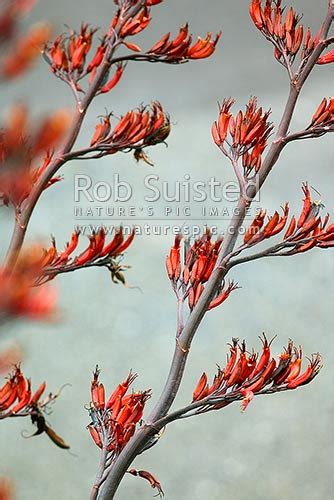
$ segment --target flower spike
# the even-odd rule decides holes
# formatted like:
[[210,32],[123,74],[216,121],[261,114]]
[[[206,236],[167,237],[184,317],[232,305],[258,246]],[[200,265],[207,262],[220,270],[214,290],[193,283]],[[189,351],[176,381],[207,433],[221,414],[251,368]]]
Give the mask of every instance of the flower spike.
[[120,265],[120,259],[124,253],[133,241],[135,234],[134,228],[128,237],[124,238],[123,228],[116,229],[112,240],[106,244],[106,230],[102,226],[98,231],[94,231],[89,238],[89,244],[86,249],[76,256],[73,255],[79,243],[80,231],[78,230],[73,233],[70,241],[62,252],[58,253],[56,249],[56,244],[54,240],[51,247],[47,250],[44,250],[40,260],[41,270],[40,277],[36,284],[44,283],[52,279],[57,275],[62,273],[71,272],[80,269],[94,266],[105,267],[111,272],[112,280],[116,283],[120,282],[125,283],[124,277],[122,273],[127,267]]
[[240,343],[237,339],[232,339],[231,352],[225,369],[219,368],[211,387],[208,383],[207,374],[203,373],[197,385],[193,395],[193,403],[203,401],[203,407],[196,405],[195,414],[219,409],[235,401],[242,400],[242,412],[257,394],[269,394],[286,390],[291,390],[311,382],[319,372],[322,366],[320,354],[313,354],[305,371],[301,373],[302,365],[302,348],[295,348],[291,340],[277,361],[272,357],[270,348],[272,341],[269,342],[264,334],[262,340],[263,347],[261,355],[253,352],[248,354],[245,342]]
[[92,421],[87,427],[96,445],[105,450],[110,454],[110,460],[114,461],[134,433],[142,418],[145,405],[147,401],[151,396],[151,391],[137,392],[127,393],[136,376],[130,372],[128,378],[122,383],[117,388],[106,401],[104,385],[99,380],[100,370],[96,366],[91,387],[91,402],[89,408],[89,413]]
[[40,385],[35,392],[32,392],[30,379],[27,379],[23,374],[19,365],[17,365],[9,376],[7,380],[0,389],[0,419],[29,416],[32,423],[36,425],[38,430],[31,436],[39,435],[45,432],[52,441],[59,447],[63,449],[69,449],[69,447],[62,438],[55,433],[46,423],[44,413],[48,411],[49,405],[55,401],[59,394],[54,394],[50,393],[46,396],[42,397],[46,388],[45,381]]
[[219,110],[219,117],[217,121],[213,123],[212,130],[213,140],[225,156],[229,158],[234,165],[238,163],[239,159],[241,158],[244,177],[247,178],[253,173],[257,173],[260,169],[262,164],[262,155],[267,145],[267,141],[273,129],[273,127],[269,120],[270,111],[264,113],[262,109],[258,107],[256,98],[251,98],[246,107],[246,112],[239,111],[234,119],[230,109],[234,105],[234,100],[230,98],[224,100]]
[[[181,263],[181,248],[182,236],[177,234],[174,244],[171,248],[170,252],[166,259],[166,269],[173,288],[180,300],[188,299],[188,304],[190,311],[194,308],[203,293],[206,283],[209,279],[215,267],[223,239],[219,238],[214,242],[212,239],[211,233],[207,230],[202,236],[194,241],[190,246],[188,241],[184,243],[185,253],[183,269]],[[228,285],[226,289],[222,286],[208,306],[208,311],[220,305],[227,299],[231,292],[240,287],[232,281]]]

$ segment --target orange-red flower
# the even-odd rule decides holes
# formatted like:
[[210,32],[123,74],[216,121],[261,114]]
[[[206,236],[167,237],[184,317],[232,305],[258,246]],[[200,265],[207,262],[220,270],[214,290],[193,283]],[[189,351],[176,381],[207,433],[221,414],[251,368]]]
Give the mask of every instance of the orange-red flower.
[[257,98],[251,98],[247,106],[245,112],[240,111],[234,119],[230,110],[234,103],[234,99],[226,99],[220,107],[218,120],[212,124],[212,134],[214,141],[224,154],[230,158],[233,162],[237,162],[240,157],[242,158],[242,164],[245,176],[248,177],[253,171],[258,172],[262,164],[262,155],[267,145],[268,138],[274,128],[268,120],[271,111],[263,112],[262,108],[257,108]]
[[163,110],[162,105],[158,102],[154,102],[149,106],[144,106],[128,112],[122,116],[112,131],[110,131],[110,115],[103,117],[100,124],[97,125],[90,144],[97,150],[105,151],[109,154],[114,154],[119,151],[132,149],[137,151],[143,148],[165,142],[170,132],[170,119],[168,114]]
[[320,133],[327,131],[334,128],[334,98],[324,98],[318,107],[312,118],[311,124],[309,125],[308,129],[317,132],[318,129]]
[[147,390],[142,392],[133,392],[128,394],[128,390],[135,379],[136,375],[130,372],[126,380],[121,383],[112,393],[108,399],[106,398],[104,386],[99,380],[100,371],[97,367],[94,373],[91,388],[91,403],[89,409],[89,413],[92,421],[87,427],[95,443],[100,447],[110,452],[112,459],[115,459],[135,432],[137,424],[141,421],[143,414],[145,404],[151,395],[151,391]]
[[304,198],[302,210],[298,218],[293,215],[289,221],[289,207],[286,202],[281,217],[277,212],[265,222],[266,211],[262,210],[254,219],[244,236],[244,244],[248,247],[252,246],[264,240],[280,233],[286,228],[285,234],[281,243],[271,249],[271,254],[288,255],[292,255],[305,252],[315,247],[324,248],[334,247],[334,224],[329,225],[329,217],[327,213],[323,219],[319,214],[323,205],[319,202],[312,201],[309,187],[306,182],[303,186]]
[[29,262],[23,256],[14,271],[9,274],[6,270],[0,268],[0,284],[2,292],[0,299],[0,321],[18,317],[25,317],[34,320],[43,320],[51,318],[55,310],[57,295],[55,289],[47,285],[37,289],[32,287],[39,276],[36,268],[30,268]]
[[99,231],[93,232],[89,239],[89,245],[79,255],[73,256],[73,254],[77,248],[79,243],[80,231],[75,231],[72,235],[71,240],[61,252],[57,252],[55,239],[52,240],[52,245],[48,250],[44,250],[39,261],[40,271],[40,278],[36,281],[40,284],[52,279],[58,274],[76,270],[86,267],[99,266],[106,266],[110,271],[114,282],[124,282],[124,278],[121,271],[125,269],[118,264],[117,260],[131,244],[135,235],[135,230],[126,238],[124,238],[123,228],[116,229],[113,239],[108,244],[106,241],[107,234],[105,228],[101,227]]
[[213,40],[212,38],[212,34],[208,33],[206,38],[199,37],[197,42],[192,46],[192,37],[189,32],[188,24],[181,26],[178,36],[174,40],[170,40],[170,33],[168,33],[161,38],[147,53],[162,56],[164,56],[167,61],[175,61],[191,59],[201,59],[209,57],[214,53],[217,44],[221,35],[220,31]]
[[219,409],[237,400],[242,400],[242,410],[245,410],[255,394],[268,394],[293,389],[311,382],[321,369],[321,356],[317,354],[312,355],[304,372],[301,372],[302,364],[302,349],[294,347],[293,342],[289,341],[288,345],[277,360],[272,357],[270,348],[271,344],[263,333],[262,342],[263,346],[261,356],[257,353],[247,351],[245,342],[239,343],[238,339],[232,339],[229,356],[227,358],[227,363],[224,369],[219,368],[213,382],[209,385],[206,373],[202,374],[193,393],[193,402],[203,400],[203,407],[206,411]]
[[[16,105],[11,110],[9,115],[0,132],[0,197],[4,204],[11,203],[18,207],[29,194],[33,186],[48,165],[52,158],[49,151],[59,144],[67,130],[70,123],[70,114],[65,110],[59,110],[39,121],[38,126],[33,126],[30,122],[27,108],[22,105]],[[56,177],[47,184],[46,188],[55,182],[59,181],[61,177]],[[45,157],[41,166],[37,166],[41,160],[41,156]]]
[[25,378],[19,366],[16,366],[14,370],[8,379],[0,389],[0,417],[1,419],[12,416],[28,415],[38,407],[41,398],[44,392],[46,387],[45,383],[41,384],[35,393],[32,393],[31,388],[31,383],[29,379]]
[[[301,16],[296,13],[292,8],[287,9],[285,14],[285,9],[282,5],[281,0],[252,0],[250,6],[250,15],[255,25],[268,40],[272,42],[275,48],[275,57],[286,67],[288,62],[292,64],[303,43],[304,37],[304,26],[300,24]],[[305,36],[303,57],[315,48],[315,41],[311,36],[309,30]]]
[[262,210],[257,214],[253,221],[251,225],[245,234],[244,239],[244,243],[250,246],[258,243],[279,233],[283,230],[286,225],[289,213],[289,207],[287,202],[284,207],[282,216],[280,216],[278,212],[275,212],[273,216],[269,218],[267,223],[265,224],[266,211]]
[[31,388],[31,381],[24,376],[19,366],[15,366],[4,385],[0,389],[0,420],[11,417],[23,417],[27,416],[31,418],[32,423],[36,425],[37,431],[30,437],[39,435],[45,432],[52,441],[59,447],[63,449],[68,449],[69,447],[60,436],[59,436],[48,426],[42,413],[47,411],[50,404],[54,402],[59,395],[50,393],[42,398],[46,388],[46,382],[41,383],[34,393]]
[[334,49],[333,49],[320,57],[317,62],[317,64],[321,65],[333,63],[334,61]]
[[[181,246],[182,236],[177,234],[174,244],[171,248],[170,252],[166,259],[166,267],[168,276],[171,281],[174,290],[179,298],[183,300],[187,299],[190,310],[194,308],[202,294],[205,288],[205,284],[209,279],[215,267],[220,249],[223,239],[219,238],[214,243],[210,232],[206,231],[201,238],[196,239],[192,245],[187,245],[186,248],[183,270],[181,264]],[[224,283],[208,306],[208,310],[215,308],[224,302],[233,290],[237,289],[238,285],[233,282],[228,282],[228,286],[224,290]]]

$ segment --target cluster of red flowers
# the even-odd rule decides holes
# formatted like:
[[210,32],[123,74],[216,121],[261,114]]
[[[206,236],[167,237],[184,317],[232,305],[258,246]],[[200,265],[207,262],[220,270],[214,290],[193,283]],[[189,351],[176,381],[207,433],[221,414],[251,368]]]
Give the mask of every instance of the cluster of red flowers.
[[136,429],[137,424],[141,421],[146,401],[150,398],[151,394],[150,390],[139,392],[134,392],[127,394],[130,386],[136,378],[135,374],[130,373],[126,380],[122,382],[110,396],[106,401],[104,385],[99,382],[99,375],[100,371],[96,368],[91,386],[91,403],[89,411],[92,422],[88,425],[88,429],[95,443],[100,447],[110,452],[112,457],[116,458],[125,445],[133,435]]
[[46,384],[42,383],[34,394],[31,391],[31,383],[29,379],[25,378],[19,366],[17,366],[6,382],[0,389],[0,419],[16,415],[25,414],[30,414],[30,410],[35,410],[46,388]]
[[[97,70],[106,59],[112,66],[112,56],[117,47],[123,45],[133,52],[142,52],[141,48],[137,45],[128,41],[127,38],[138,34],[147,28],[151,20],[150,7],[159,4],[163,0],[154,0],[143,2],[125,0],[115,4],[119,7],[111,23],[109,32],[103,36],[89,62],[87,60],[92,47],[94,36],[97,30],[89,28],[86,24],[82,25],[79,34],[72,30],[69,35],[60,35],[44,50],[45,58],[49,63],[53,72],[61,79],[70,85],[75,93],[83,91],[79,82],[89,74],[89,84],[94,80]],[[178,35],[174,40],[170,40],[170,33],[165,34],[150,50],[141,54],[141,60],[159,60],[170,63],[176,63],[191,59],[201,59],[209,57],[213,54],[221,34],[219,32],[214,39],[209,32],[205,38],[200,37],[192,46],[192,37],[189,33],[188,25],[183,25]],[[124,71],[124,66],[121,62],[122,58],[118,58],[118,62],[114,75],[107,83],[104,79],[97,94],[107,93],[117,85]],[[123,59],[130,59],[126,55]]]
[[[288,345],[277,361],[271,357],[270,344],[263,334],[263,348],[261,356],[253,351],[250,355],[247,351],[245,342],[239,343],[238,339],[233,339],[230,348],[230,354],[227,358],[227,363],[224,369],[218,367],[218,371],[214,378],[213,382],[210,386],[205,372],[201,376],[193,394],[193,401],[203,401],[203,407],[207,410],[216,410],[226,406],[234,401],[242,399],[242,407],[243,411],[256,394],[278,392],[284,390],[294,389],[300,386],[308,384],[319,372],[322,366],[320,354],[313,354],[305,371],[301,374],[302,360],[302,349],[294,347],[293,342],[289,341]],[[210,403],[204,400],[209,399]]]
[[39,274],[35,274],[30,267],[29,263],[22,261],[15,270],[10,275],[4,270],[0,270],[0,284],[2,292],[0,299],[0,323],[9,319],[22,316],[27,318],[36,320],[43,319],[47,319],[51,317],[55,310],[56,300],[56,293],[54,289],[47,286],[39,288],[33,288],[33,284],[39,276]]
[[170,119],[167,113],[163,110],[162,105],[158,102],[154,102],[149,106],[143,106],[137,109],[127,112],[119,121],[111,132],[110,115],[105,116],[97,126],[91,141],[91,146],[97,150],[107,151],[108,154],[113,154],[119,151],[131,149],[135,149],[135,157],[140,160],[144,154],[142,148],[162,143],[166,140],[170,133]]
[[266,210],[262,210],[257,214],[252,223],[245,234],[244,239],[244,243],[250,246],[254,245],[281,232],[286,225],[289,213],[289,207],[287,202],[284,207],[282,216],[276,211],[273,216],[269,218],[268,222],[264,225],[266,214]]
[[161,38],[148,52],[150,54],[164,56],[166,60],[178,61],[184,59],[201,59],[209,57],[214,53],[217,44],[221,36],[221,32],[218,33],[214,39],[212,39],[212,34],[208,33],[206,38],[199,37],[197,42],[192,46],[192,37],[189,32],[188,23],[180,28],[179,34],[174,40],[170,40],[170,33],[168,33]]
[[55,401],[59,394],[55,394],[50,393],[41,400],[47,386],[45,382],[41,383],[35,392],[31,392],[31,381],[24,376],[19,366],[16,366],[2,387],[0,387],[0,420],[10,417],[23,417],[27,416],[31,418],[31,422],[37,426],[37,431],[31,436],[35,436],[46,433],[51,440],[59,447],[63,449],[69,449],[69,447],[62,438],[55,433],[55,431],[48,426],[43,415],[43,410],[46,411],[49,405]]
[[262,161],[262,155],[267,145],[268,138],[273,129],[272,125],[268,120],[270,111],[264,113],[261,107],[257,108],[257,98],[251,98],[247,106],[245,112],[240,111],[234,119],[230,110],[234,103],[233,99],[224,100],[220,110],[218,121],[214,122],[212,128],[212,134],[214,141],[224,154],[230,158],[232,162],[237,162],[241,156],[244,171],[244,175],[248,177],[252,171],[258,172],[261,167]]
[[288,61],[290,65],[294,60],[300,49],[303,45],[302,58],[308,57],[320,40],[320,32],[316,37],[312,37],[310,30],[308,29],[304,38],[304,27],[300,23],[301,17],[291,8],[288,9],[284,20],[284,9],[281,0],[252,0],[250,6],[250,15],[255,25],[269,41],[271,41],[275,47],[275,56],[283,65],[287,66]]
[[[151,20],[149,7],[161,2],[159,1],[148,3],[137,9],[137,13],[129,17],[129,11],[137,2],[127,2],[115,2],[119,8],[112,21],[109,32],[103,36],[95,51],[89,62],[87,60],[93,44],[94,35],[98,30],[90,28],[87,24],[83,24],[79,32],[72,30],[68,36],[61,34],[45,50],[44,54],[46,59],[50,64],[52,71],[60,78],[73,86],[76,91],[83,91],[78,82],[90,73],[90,82],[92,82],[98,69],[104,60],[108,48],[116,31],[119,40],[131,50],[140,50],[136,45],[123,41],[124,38],[138,34],[146,28]],[[115,75],[108,83],[103,83],[100,89],[100,93],[104,93],[108,92],[118,84],[123,72],[123,65],[118,65]]]
[[328,131],[328,127],[334,128],[334,98],[324,98],[320,104],[312,118],[311,124],[309,125],[308,129],[312,129],[313,132],[319,131],[320,134]]
[[139,4],[139,0],[114,0],[114,2],[119,8],[115,15],[111,25],[111,29],[114,29],[119,26],[121,20],[126,19],[126,21],[121,23],[119,31],[119,36],[123,38],[136,35],[145,30],[151,21],[150,12],[150,7],[160,4],[164,0],[147,0],[143,2],[140,9],[133,15],[128,18],[127,14],[129,10]]
[[[191,311],[194,308],[203,292],[205,287],[205,284],[209,279],[215,267],[221,245],[223,240],[218,238],[216,242],[213,242],[210,232],[206,231],[201,238],[195,240],[192,245],[186,245],[185,259],[183,269],[181,269],[181,242],[182,238],[180,235],[176,236],[175,241],[166,260],[166,267],[168,275],[173,287],[177,294],[181,291],[184,298],[188,298],[188,304]],[[230,282],[226,289],[222,288],[218,291],[216,296],[211,302],[208,308],[210,310],[222,304],[228,297],[232,291],[239,287],[234,283]]]
[[40,23],[33,25],[25,35],[18,36],[18,28],[20,19],[31,10],[35,3],[35,0],[6,0],[0,8],[0,42],[6,42],[6,54],[1,58],[0,71],[0,78],[6,80],[14,78],[23,74],[40,55],[41,50],[50,37],[51,31],[50,26],[45,23]]
[[102,226],[98,232],[93,232],[89,239],[89,246],[77,256],[73,257],[73,253],[77,248],[79,241],[80,231],[75,231],[72,235],[71,240],[63,251],[57,252],[56,243],[54,239],[50,248],[44,251],[39,264],[41,271],[40,278],[38,282],[40,284],[52,279],[58,274],[71,271],[90,266],[106,266],[112,273],[113,280],[124,281],[121,274],[121,267],[117,265],[116,259],[123,254],[133,241],[135,233],[134,229],[127,238],[124,238],[123,228],[116,229],[113,239],[108,243],[106,243],[107,232]]
[[[0,132],[0,197],[4,204],[11,203],[18,207],[29,194],[32,187],[48,165],[52,158],[49,151],[56,146],[63,137],[68,128],[70,121],[70,114],[64,110],[60,110],[42,120],[37,128],[33,127],[29,120],[27,107],[21,105],[17,105],[12,108],[7,121],[3,126]],[[34,162],[39,161],[40,155],[45,155],[42,166],[35,168]],[[59,176],[50,181],[46,187],[60,180]]]
[[[86,63],[86,59],[92,47],[93,37],[97,30],[91,28],[86,24],[82,24],[79,34],[73,30],[68,37],[65,35],[59,35],[50,46],[45,49],[45,57],[50,62],[52,71],[57,74],[64,75],[71,74],[73,78],[80,76],[83,72]],[[98,49],[98,53],[102,62],[103,57],[106,47],[105,45],[106,41],[104,37]],[[90,72],[99,65],[97,60],[98,56],[95,56],[87,68],[86,72]]]
[[[327,213],[323,221],[319,213],[322,207],[322,203],[312,201],[310,191],[308,185],[304,183],[303,190],[305,196],[302,210],[298,220],[293,215],[288,225],[289,208],[287,203],[283,210],[283,215],[280,217],[277,211],[265,224],[266,211],[262,211],[256,216],[244,237],[244,244],[249,247],[254,245],[281,232],[287,225],[287,228],[282,245],[278,245],[277,250],[281,255],[292,255],[305,252],[315,247],[326,248],[334,246],[334,224],[329,225],[329,217]],[[287,251],[281,252],[287,247],[291,249]]]

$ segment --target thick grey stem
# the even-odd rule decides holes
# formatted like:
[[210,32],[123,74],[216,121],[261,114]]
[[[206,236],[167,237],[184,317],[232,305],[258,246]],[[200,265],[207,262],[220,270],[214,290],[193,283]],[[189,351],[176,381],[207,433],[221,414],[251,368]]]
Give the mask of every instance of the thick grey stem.
[[140,428],[121,453],[106,480],[99,497],[100,500],[112,500],[124,475],[134,459],[150,437],[156,433],[159,429],[155,427],[155,422],[164,417],[167,413],[174,401],[181,382],[192,340],[207,310],[209,304],[227,272],[224,262],[227,255],[232,252],[238,237],[238,232],[244,221],[246,210],[276,163],[285,145],[284,140],[290,126],[300,91],[325,47],[324,41],[327,37],[334,15],[334,0],[330,0],[328,12],[323,27],[322,42],[317,46],[298,79],[292,82],[288,99],[275,139],[270,148],[259,173],[257,186],[252,185],[246,192],[248,199],[240,198],[237,211],[230,224],[219,257],[217,266],[208,282],[200,299],[186,323],[176,346],[169,374],[164,388],[155,407],[148,418],[148,424]]

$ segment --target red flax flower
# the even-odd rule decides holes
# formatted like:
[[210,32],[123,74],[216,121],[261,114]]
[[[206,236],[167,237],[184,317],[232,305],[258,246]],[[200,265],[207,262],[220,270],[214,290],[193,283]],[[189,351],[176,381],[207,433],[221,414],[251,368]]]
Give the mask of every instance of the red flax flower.
[[44,286],[38,289],[32,287],[40,275],[41,269],[35,258],[40,259],[40,251],[36,255],[35,250],[31,249],[23,253],[16,267],[10,274],[4,269],[0,269],[0,284],[2,292],[0,299],[0,323],[4,321],[18,317],[23,317],[34,320],[43,320],[51,318],[55,312],[56,300],[56,293],[54,289],[49,286]]
[[222,408],[238,400],[242,400],[242,410],[244,411],[255,395],[262,394],[269,394],[293,389],[310,383],[319,372],[322,366],[320,353],[312,355],[305,370],[302,373],[302,347],[296,348],[291,340],[277,360],[271,356],[271,344],[263,333],[262,342],[263,346],[261,355],[253,351],[248,353],[245,342],[239,343],[238,339],[233,339],[230,348],[230,353],[227,357],[227,363],[224,369],[219,368],[210,386],[205,372],[201,376],[193,394],[193,402],[204,402],[197,412],[201,413]]
[[[176,294],[184,300],[188,298],[188,304],[191,311],[194,308],[205,288],[205,284],[209,279],[213,271],[216,264],[219,252],[223,239],[217,239],[214,243],[210,232],[206,231],[201,238],[195,240],[192,245],[185,243],[185,256],[183,270],[181,268],[181,242],[182,238],[180,235],[176,236],[175,241],[166,260],[166,265],[167,273]],[[208,308],[210,310],[222,304],[228,297],[232,291],[238,288],[237,284],[230,282],[225,290],[223,286],[218,292],[216,296],[211,302]]]
[[82,24],[80,31],[78,32],[72,30],[69,36],[59,35],[45,50],[45,56],[51,66],[52,72],[64,75],[69,74],[74,78],[83,72],[86,61],[86,58],[92,46],[93,37],[97,30],[91,28],[86,24]]
[[271,111],[263,112],[262,108],[257,108],[257,99],[253,97],[250,99],[245,112],[240,111],[235,118],[230,111],[234,102],[233,98],[224,100],[219,110],[219,117],[217,121],[213,123],[212,130],[212,135],[215,143],[226,156],[235,164],[241,158],[245,177],[248,177],[254,170],[256,174],[260,170],[262,162],[262,155],[267,145],[268,138],[274,127],[268,120]]
[[321,135],[331,130],[334,130],[334,98],[324,98],[318,107],[312,118],[311,125],[306,129],[312,131],[313,134],[317,135]]
[[16,366],[13,371],[0,389],[0,420],[7,418],[19,417],[23,417],[27,416],[31,418],[32,423],[36,425],[37,429],[33,436],[41,434],[45,432],[54,443],[59,447],[63,449],[68,449],[69,447],[60,436],[57,435],[46,423],[43,412],[48,411],[50,404],[55,401],[59,394],[54,395],[50,393],[42,399],[42,397],[46,389],[45,382],[41,383],[34,393],[31,388],[31,381],[24,376],[19,366]]
[[[285,9],[282,5],[281,0],[268,0],[264,1],[260,0],[252,0],[250,6],[250,15],[255,25],[261,32],[275,47],[275,58],[286,67],[294,62],[295,58],[303,43],[304,37],[304,27],[300,23],[301,17],[291,7],[284,13]],[[305,36],[304,51],[303,57],[314,48],[315,44],[308,30]]]
[[304,199],[302,209],[298,218],[292,216],[289,220],[289,209],[288,204],[285,204],[282,216],[277,212],[265,222],[266,211],[262,210],[254,219],[244,236],[244,245],[242,248],[250,247],[266,239],[274,236],[286,229],[282,242],[273,247],[268,250],[267,255],[294,255],[299,253],[303,253],[315,247],[324,248],[334,247],[334,224],[329,224],[329,217],[327,213],[323,219],[319,214],[323,206],[320,201],[316,202],[311,199],[310,190],[306,182],[303,186]]
[[49,39],[51,35],[51,29],[49,25],[44,23],[39,23],[30,28],[29,32],[18,39],[15,46],[9,50],[5,57],[1,61],[0,78],[8,80],[21,76],[40,56],[42,49]]
[[89,413],[92,421],[87,427],[93,439],[97,446],[109,452],[112,461],[116,459],[119,454],[129,440],[133,435],[142,418],[145,404],[151,396],[151,391],[147,390],[142,392],[133,392],[128,394],[128,390],[135,379],[136,375],[130,372],[126,380],[119,384],[113,393],[106,400],[104,385],[98,381],[100,372],[97,366],[94,373],[91,388],[91,403],[89,409]]
[[329,64],[334,62],[334,49],[321,56],[318,60],[317,64],[322,65]]
[[102,226],[98,232],[93,231],[89,239],[89,246],[76,256],[72,256],[79,244],[80,231],[75,231],[72,235],[71,240],[61,252],[57,252],[55,239],[52,242],[52,246],[47,250],[44,249],[39,261],[40,270],[40,276],[38,280],[38,285],[52,279],[59,274],[95,266],[103,267],[107,267],[111,273],[112,278],[114,282],[125,282],[122,272],[125,268],[120,265],[119,260],[125,251],[131,244],[135,235],[135,230],[126,238],[124,238],[123,228],[116,229],[113,239],[108,244],[106,241],[106,231]]
[[177,62],[182,60],[197,59],[209,58],[215,51],[216,46],[221,36],[221,32],[218,33],[214,39],[212,39],[212,34],[208,32],[206,38],[199,37],[197,42],[192,46],[192,37],[189,33],[188,23],[180,28],[179,34],[177,36],[174,40],[170,40],[170,33],[168,33],[161,38],[147,53],[162,56],[167,60]]
[[[65,110],[60,110],[40,121],[37,126],[33,127],[29,120],[27,108],[22,105],[16,105],[11,110],[9,115],[0,132],[0,198],[4,204],[12,203],[17,208],[29,194],[32,187],[41,175],[51,159],[49,151],[56,147],[67,131],[70,121],[70,114]],[[46,188],[61,179],[57,176],[47,184]],[[41,156],[44,158],[41,165]]]
[[135,151],[135,158],[140,159],[143,153],[143,148],[165,142],[170,133],[170,119],[160,103],[155,101],[149,106],[143,106],[128,112],[120,118],[113,130],[111,132],[110,115],[103,117],[101,123],[97,125],[91,141],[92,150],[100,151],[105,154],[114,154],[120,151]]

